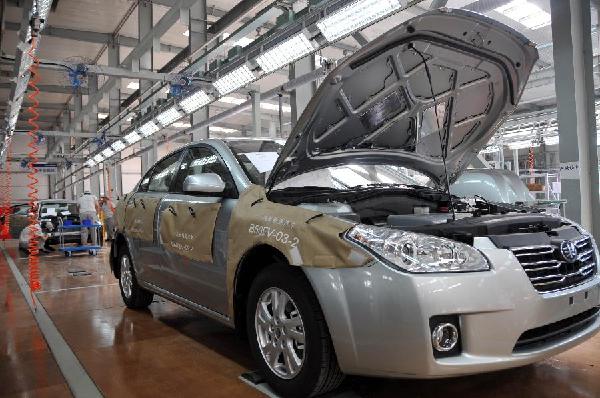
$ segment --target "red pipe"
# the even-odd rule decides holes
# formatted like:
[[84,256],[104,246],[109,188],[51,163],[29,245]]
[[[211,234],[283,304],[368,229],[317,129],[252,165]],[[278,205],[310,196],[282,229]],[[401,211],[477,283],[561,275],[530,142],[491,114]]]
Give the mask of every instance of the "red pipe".
[[28,262],[29,270],[29,284],[31,293],[41,289],[39,266],[39,242],[41,229],[37,215],[38,195],[38,190],[37,185],[39,181],[37,177],[37,169],[34,167],[38,160],[37,155],[39,151],[38,142],[38,136],[39,126],[37,122],[39,115],[37,111],[39,104],[37,97],[40,91],[37,85],[39,78],[38,72],[39,66],[39,59],[35,56],[35,52],[37,38],[33,36],[28,54],[33,61],[29,67],[30,75],[28,86],[32,91],[27,96],[32,104],[27,110],[32,116],[28,119],[28,123],[31,127],[28,132],[30,140],[27,146],[31,149],[28,154],[29,159],[28,166],[29,172],[27,176],[30,182],[27,186],[29,190],[28,194],[30,211],[29,212],[29,227],[30,229],[28,246],[29,250]]

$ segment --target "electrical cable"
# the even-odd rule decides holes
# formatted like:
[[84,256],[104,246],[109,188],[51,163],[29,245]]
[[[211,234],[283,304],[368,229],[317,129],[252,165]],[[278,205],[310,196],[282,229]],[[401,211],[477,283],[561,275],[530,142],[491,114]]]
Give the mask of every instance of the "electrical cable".
[[409,43],[408,47],[413,50],[421,57],[429,84],[434,106],[434,111],[438,130],[438,135],[440,142],[441,156],[442,156],[445,179],[445,186],[449,201],[449,207],[454,221],[456,221],[456,214],[451,192],[450,191],[450,186],[448,173],[446,160],[448,147],[449,132],[446,128],[442,137],[442,130],[440,125],[437,107],[437,100],[434,92],[431,74],[427,61],[423,54],[415,47],[413,43]]
[[2,173],[1,189],[2,201],[0,209],[1,215],[5,218],[0,231],[0,239],[5,240],[11,238],[10,233],[10,222],[11,204],[12,184],[11,163],[10,159],[12,144],[12,140],[9,140],[7,148],[7,160],[4,165],[4,173]]
[[28,87],[32,90],[27,96],[31,103],[27,109],[31,116],[28,120],[28,123],[31,127],[28,132],[30,140],[27,145],[30,149],[28,156],[29,160],[28,165],[29,172],[27,176],[30,181],[28,185],[29,211],[28,217],[29,223],[29,240],[28,244],[29,254],[28,258],[29,274],[29,285],[31,294],[36,291],[41,289],[39,266],[39,242],[41,230],[41,226],[37,217],[38,191],[37,185],[39,181],[37,177],[37,170],[35,166],[38,160],[37,154],[39,151],[37,134],[40,126],[36,123],[40,116],[37,110],[40,101],[36,98],[40,92],[37,86],[39,79],[39,60],[35,54],[37,36],[33,36],[31,41],[31,45],[27,54],[31,57],[32,62],[29,68],[30,76]]

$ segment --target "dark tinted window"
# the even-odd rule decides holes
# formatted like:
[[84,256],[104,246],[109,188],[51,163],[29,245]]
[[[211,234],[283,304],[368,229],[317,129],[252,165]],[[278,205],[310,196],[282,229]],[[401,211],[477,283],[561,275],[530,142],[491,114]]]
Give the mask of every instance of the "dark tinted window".
[[[177,152],[158,162],[154,167],[150,176],[147,190],[153,192],[168,192],[178,167],[181,154],[181,152]],[[144,180],[142,182],[143,185]]]
[[183,193],[183,182],[187,176],[204,173],[214,173],[220,176],[225,183],[226,187],[224,192],[224,196],[229,197],[237,197],[237,191],[232,177],[228,169],[218,154],[207,147],[195,147],[189,149],[185,155],[179,167],[179,171],[174,184],[173,191]]

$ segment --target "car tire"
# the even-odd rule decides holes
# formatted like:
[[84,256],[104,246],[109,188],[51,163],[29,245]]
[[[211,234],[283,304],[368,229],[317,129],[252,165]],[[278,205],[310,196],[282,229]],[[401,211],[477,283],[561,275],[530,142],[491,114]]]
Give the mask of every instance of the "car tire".
[[129,251],[125,247],[121,247],[119,251],[119,259],[118,263],[119,269],[119,285],[122,298],[127,307],[133,309],[141,309],[146,308],[153,302],[153,293],[139,286]]
[[[256,277],[251,286],[247,302],[246,315],[247,332],[253,356],[259,365],[260,370],[271,387],[279,394],[285,397],[309,397],[319,395],[337,388],[345,378],[339,367],[326,323],[318,301],[310,285],[300,270],[281,264],[275,264],[266,268]],[[282,311],[275,311],[274,302],[286,302]],[[275,312],[284,314],[274,317]]]

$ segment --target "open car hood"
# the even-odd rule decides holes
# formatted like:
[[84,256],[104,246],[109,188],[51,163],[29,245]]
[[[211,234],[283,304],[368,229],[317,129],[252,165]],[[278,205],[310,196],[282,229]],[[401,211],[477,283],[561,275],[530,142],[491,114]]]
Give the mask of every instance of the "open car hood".
[[346,59],[327,76],[297,122],[270,175],[267,186],[272,187],[285,180],[309,171],[347,164],[391,164],[410,168],[428,175],[439,185],[446,178],[441,151],[445,150],[449,181],[453,182],[516,107],[538,54],[534,44],[514,30],[482,15],[461,10],[440,9],[412,19],[387,32]]

